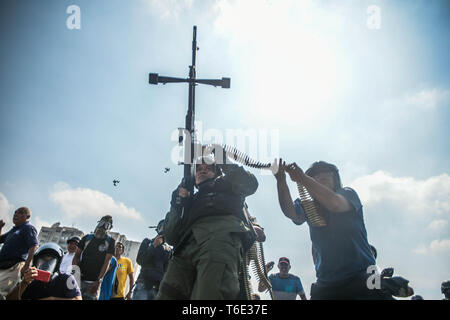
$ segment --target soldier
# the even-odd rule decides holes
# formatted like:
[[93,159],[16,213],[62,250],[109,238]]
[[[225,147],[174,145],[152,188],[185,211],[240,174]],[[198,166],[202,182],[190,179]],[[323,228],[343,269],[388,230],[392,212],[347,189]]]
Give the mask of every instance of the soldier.
[[[37,250],[33,257],[33,266],[28,269],[24,274],[24,278],[17,286],[8,297],[8,300],[82,300],[81,293],[77,283],[73,275],[59,272],[59,267],[62,260],[63,252],[62,248],[55,243],[50,242],[43,245]],[[40,274],[46,273],[48,278],[40,277]]]
[[450,300],[450,280],[448,280],[443,282],[442,281],[441,288],[441,292],[444,296],[444,299],[442,300]]
[[[255,192],[258,186],[256,178],[242,167],[235,164],[217,165],[211,157],[201,157],[195,165],[195,181],[198,192],[192,195],[180,185],[172,194],[171,209],[166,216],[164,227],[167,243],[175,247],[173,256],[169,263],[168,269],[161,283],[157,299],[207,299],[222,300],[237,299],[240,288],[238,275],[243,253],[248,245],[253,243],[255,239],[249,228],[244,223],[243,209],[245,198]],[[181,216],[183,206],[185,211]]]

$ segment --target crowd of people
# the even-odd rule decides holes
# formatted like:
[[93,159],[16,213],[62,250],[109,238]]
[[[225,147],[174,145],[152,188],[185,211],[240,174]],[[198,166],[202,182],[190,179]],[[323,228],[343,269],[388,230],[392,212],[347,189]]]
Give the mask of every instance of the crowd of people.
[[[99,220],[94,232],[81,238],[74,237],[67,240],[67,253],[56,243],[46,243],[39,246],[36,228],[30,223],[31,211],[28,207],[17,208],[13,217],[14,228],[5,233],[1,233],[5,223],[0,220],[0,285],[0,299],[13,300],[42,299],[93,300],[228,300],[260,298],[257,292],[244,293],[249,275],[244,272],[244,257],[255,243],[265,241],[264,229],[253,222],[255,218],[249,216],[245,200],[258,190],[258,181],[252,173],[231,161],[219,162],[209,156],[198,158],[195,165],[195,191],[192,195],[183,182],[172,193],[169,212],[158,225],[156,237],[142,241],[135,261],[142,267],[136,281],[132,261],[123,255],[125,246],[108,235],[113,226],[113,217],[107,214]],[[308,224],[312,246],[311,251],[316,273],[316,281],[311,285],[310,300],[364,299],[390,300],[396,297],[409,297],[413,300],[424,299],[414,293],[407,280],[399,276],[393,276],[393,269],[389,268],[373,273],[368,272],[371,266],[376,266],[377,250],[368,241],[361,202],[355,190],[342,186],[338,168],[334,165],[323,161],[315,162],[305,172],[295,163],[287,164],[279,158],[275,176],[281,212],[296,225]],[[291,266],[289,258],[283,256],[278,259],[279,272],[270,274],[267,281],[258,282],[258,292],[270,291],[274,300],[307,300],[300,277],[289,273]],[[292,198],[287,182],[287,177],[306,189],[310,200]],[[440,290],[447,300],[450,294],[450,281],[444,281]],[[275,264],[272,260],[264,267],[267,274]],[[314,218],[310,213],[311,207],[318,213]]]

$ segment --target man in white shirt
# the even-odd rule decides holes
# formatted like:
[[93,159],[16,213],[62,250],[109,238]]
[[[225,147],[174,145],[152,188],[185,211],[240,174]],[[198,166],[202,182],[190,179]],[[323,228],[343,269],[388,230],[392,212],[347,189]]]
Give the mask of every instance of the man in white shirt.
[[67,240],[68,246],[68,252],[65,253],[62,259],[60,266],[60,273],[71,274],[72,272],[72,261],[74,257],[77,248],[78,242],[79,244],[80,238],[76,236]]

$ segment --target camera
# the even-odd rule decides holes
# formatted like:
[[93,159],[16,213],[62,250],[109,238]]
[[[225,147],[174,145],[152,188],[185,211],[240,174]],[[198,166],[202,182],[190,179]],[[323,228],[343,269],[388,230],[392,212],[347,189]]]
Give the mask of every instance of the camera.
[[386,293],[393,296],[400,297],[408,297],[414,294],[414,290],[409,286],[409,280],[399,276],[393,276],[394,272],[394,268],[385,268],[381,273],[381,289]]
[[154,228],[157,233],[157,235],[162,235],[163,237],[164,233],[164,221],[166,220],[163,220],[159,221],[159,222],[157,226],[151,226],[148,228]]
[[441,287],[441,293],[444,294],[446,299],[450,299],[450,280],[449,280],[442,282]]
[[43,270],[37,269],[38,274],[37,275],[35,278],[35,280],[37,280],[48,283],[50,281],[52,274],[52,273]]

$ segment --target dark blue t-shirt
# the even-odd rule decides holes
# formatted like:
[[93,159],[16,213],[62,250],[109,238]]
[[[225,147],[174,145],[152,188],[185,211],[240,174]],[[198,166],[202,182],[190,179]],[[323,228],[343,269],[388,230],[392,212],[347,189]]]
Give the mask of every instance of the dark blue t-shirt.
[[38,280],[35,280],[29,284],[22,294],[21,299],[26,300],[35,300],[49,297],[66,298],[74,298],[81,295],[81,293],[77,283],[73,275],[67,274],[60,274],[57,276],[48,283],[43,282]]
[[[326,285],[336,285],[357,275],[367,272],[367,267],[371,265],[375,265],[375,260],[371,252],[367,238],[367,234],[363,218],[362,204],[357,194],[353,189],[347,187],[336,191],[346,198],[352,206],[351,210],[347,212],[331,212],[324,208],[320,208],[319,212],[326,220],[327,226],[323,227],[313,227],[307,219],[310,230],[310,236],[315,253],[316,263],[316,276],[319,283]],[[294,203],[297,214],[305,216],[303,208],[299,199],[296,199]]]
[[153,245],[154,238],[152,240],[145,238],[140,246],[137,257],[138,264],[140,264],[142,268],[139,275],[138,280],[143,280],[145,284],[146,288],[150,288],[154,285],[158,285],[163,278],[165,272],[171,255],[171,248],[165,243],[156,247],[156,249]]
[[0,237],[0,243],[4,243],[0,251],[0,261],[12,260],[16,260],[18,262],[22,261],[26,261],[28,254],[29,249],[34,246],[38,246],[37,229],[27,221],[19,226],[14,226],[11,230]]

